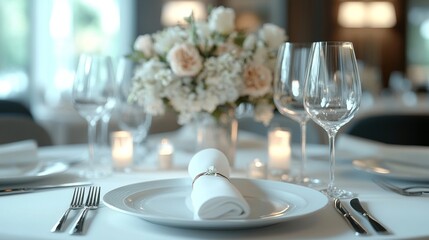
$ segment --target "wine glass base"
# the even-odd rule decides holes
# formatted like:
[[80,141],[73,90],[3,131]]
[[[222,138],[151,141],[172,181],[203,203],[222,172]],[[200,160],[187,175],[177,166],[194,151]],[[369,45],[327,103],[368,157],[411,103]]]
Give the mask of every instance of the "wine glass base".
[[344,199],[348,199],[352,198],[357,197],[357,194],[352,192],[335,187],[331,187],[333,188],[329,188],[321,190],[321,192],[327,195],[328,197],[333,198]]
[[86,164],[81,164],[77,166],[76,165],[77,173],[80,177],[81,177],[89,179],[94,179],[106,177],[112,174],[112,170],[114,170],[109,166],[110,167],[91,168]]
[[304,186],[313,188],[317,188],[323,185],[323,182],[319,179],[307,177],[302,178],[289,176],[289,178],[285,181],[292,183]]

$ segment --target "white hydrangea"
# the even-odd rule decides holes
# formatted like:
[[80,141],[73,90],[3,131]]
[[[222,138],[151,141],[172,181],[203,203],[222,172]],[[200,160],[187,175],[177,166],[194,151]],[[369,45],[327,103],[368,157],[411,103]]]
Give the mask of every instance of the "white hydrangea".
[[153,46],[155,51],[158,55],[165,56],[174,45],[182,43],[187,42],[189,34],[183,29],[179,27],[172,27],[170,28],[166,28],[165,30],[155,33],[153,37]]

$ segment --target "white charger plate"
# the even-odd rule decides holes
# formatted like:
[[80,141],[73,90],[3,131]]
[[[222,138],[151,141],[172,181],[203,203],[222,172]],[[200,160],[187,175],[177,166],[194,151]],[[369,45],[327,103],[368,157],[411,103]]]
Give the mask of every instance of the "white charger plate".
[[44,179],[61,173],[67,170],[69,166],[68,164],[60,162],[47,162],[45,163],[41,163],[35,168],[30,171],[25,171],[20,174],[16,174],[12,176],[8,175],[4,176],[0,176],[0,184],[12,184],[28,182],[36,181]]
[[425,159],[406,159],[402,160],[396,159],[372,158],[366,158],[362,159],[358,159],[351,161],[355,169],[361,171],[377,176],[385,177],[399,180],[418,181],[429,181],[429,162],[425,162]]
[[235,229],[256,227],[260,227],[291,220],[311,214],[323,208],[328,202],[328,198],[323,194],[316,190],[301,186],[288,183],[267,180],[245,179],[231,179],[231,181],[249,203],[251,209],[251,213],[246,219],[232,219],[198,220],[194,219],[193,214],[186,204],[187,199],[190,195],[192,187],[192,181],[188,178],[180,178],[178,179],[172,179],[158,180],[138,183],[124,186],[110,191],[104,195],[103,200],[105,205],[114,210],[141,218],[147,221],[158,224],[175,227],[198,229]]

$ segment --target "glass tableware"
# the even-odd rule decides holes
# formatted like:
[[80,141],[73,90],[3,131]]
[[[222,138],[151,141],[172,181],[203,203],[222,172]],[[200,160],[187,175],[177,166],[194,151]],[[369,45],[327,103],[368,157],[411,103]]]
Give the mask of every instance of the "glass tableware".
[[355,194],[349,191],[343,190],[335,186],[335,179],[334,175],[335,167],[335,138],[339,129],[353,118],[359,108],[361,97],[361,85],[354,49],[352,43],[348,42],[317,42],[312,44],[310,56],[309,67],[307,73],[304,94],[304,105],[305,109],[309,114],[312,120],[322,127],[327,133],[329,137],[330,160],[329,179],[328,187],[325,191],[328,196],[335,198],[349,198],[354,196]]
[[115,85],[112,61],[109,56],[84,54],[80,56],[73,85],[72,98],[73,96],[73,104],[75,108],[79,113],[88,123],[88,158],[87,165],[82,172],[83,175],[89,178],[95,178],[105,176],[111,172],[111,164],[104,158],[100,158],[95,155],[96,147],[96,128],[98,120],[102,117],[105,112],[106,108],[114,99]]
[[296,43],[286,42],[280,47],[278,57],[274,83],[274,103],[281,114],[290,118],[299,123],[301,131],[301,157],[299,175],[296,177],[290,177],[289,181],[309,186],[315,186],[320,184],[320,180],[318,179],[308,177],[306,173],[306,164],[307,160],[306,155],[306,125],[310,118],[303,105],[303,97],[305,78],[305,73],[307,69],[307,64],[311,47],[311,43]]
[[117,73],[117,82],[119,86],[119,91],[117,97],[116,113],[119,126],[122,130],[131,132],[134,144],[134,161],[137,165],[141,164],[145,150],[144,142],[149,132],[152,121],[152,116],[145,111],[144,107],[140,105],[134,100],[130,99],[130,95],[133,85],[133,79],[138,66],[137,63],[123,56],[118,62]]

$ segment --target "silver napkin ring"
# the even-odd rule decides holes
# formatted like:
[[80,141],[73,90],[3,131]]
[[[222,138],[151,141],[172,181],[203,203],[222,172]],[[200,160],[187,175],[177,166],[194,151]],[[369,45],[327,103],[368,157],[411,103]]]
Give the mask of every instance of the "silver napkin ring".
[[210,166],[207,170],[207,171],[197,174],[193,180],[192,184],[192,188],[196,180],[202,176],[209,176],[222,177],[230,181],[229,178],[222,174],[218,172],[216,168],[214,166]]

